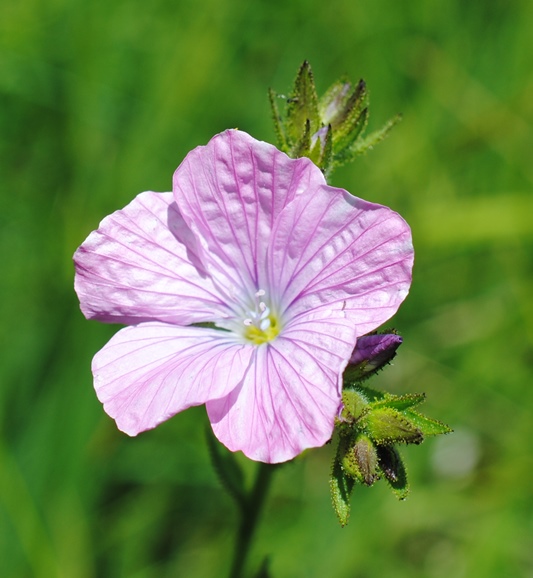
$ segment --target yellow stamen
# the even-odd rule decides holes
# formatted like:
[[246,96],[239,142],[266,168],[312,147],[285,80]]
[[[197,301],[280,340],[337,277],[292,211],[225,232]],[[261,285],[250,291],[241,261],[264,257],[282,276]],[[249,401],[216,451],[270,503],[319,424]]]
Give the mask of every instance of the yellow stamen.
[[247,325],[245,328],[244,337],[249,341],[257,345],[272,341],[279,334],[280,328],[277,320],[272,314],[268,318],[270,322],[269,326],[264,330],[261,329],[253,324]]

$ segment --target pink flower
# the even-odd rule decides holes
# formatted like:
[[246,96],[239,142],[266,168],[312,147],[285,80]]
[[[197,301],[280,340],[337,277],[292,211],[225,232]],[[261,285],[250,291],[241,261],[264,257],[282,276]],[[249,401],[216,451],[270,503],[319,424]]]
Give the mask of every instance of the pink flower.
[[358,199],[343,190],[326,185],[322,172],[306,158],[293,160],[275,148],[240,131],[229,130],[189,153],[174,175],[172,193],[143,192],[124,208],[105,218],[74,255],[76,270],[75,286],[86,318],[126,324],[94,358],[92,366],[97,396],[120,429],[132,436],[154,427],[190,406],[205,404],[216,437],[232,451],[240,450],[251,459],[272,463],[289,460],[307,448],[320,446],[330,439],[341,397],[342,375],[358,336],[370,332],[392,316],[409,291],[413,256],[410,229],[401,217],[388,208]]

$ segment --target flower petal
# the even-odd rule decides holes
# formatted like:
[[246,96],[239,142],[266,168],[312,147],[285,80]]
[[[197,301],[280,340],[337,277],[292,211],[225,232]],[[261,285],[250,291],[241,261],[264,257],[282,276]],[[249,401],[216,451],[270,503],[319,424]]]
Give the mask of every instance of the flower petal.
[[150,322],[122,329],[94,357],[92,366],[96,393],[105,410],[116,422],[119,429],[131,435],[153,428],[186,408],[228,395],[241,381],[248,367],[253,350],[252,346],[236,342],[228,332],[196,327],[182,327],[156,322]]
[[301,196],[288,205],[281,214],[274,229],[268,254],[269,288],[278,288],[277,301],[285,308],[287,317],[327,304],[341,308],[357,324],[357,336],[365,334],[379,326],[393,315],[408,293],[414,256],[410,228],[398,214],[386,207],[361,200],[340,189],[323,185],[310,195]]
[[287,204],[303,192],[325,183],[322,172],[308,159],[291,159],[270,144],[256,140],[244,132],[236,130],[228,130],[216,136],[205,146],[198,147],[189,153],[174,175],[173,188],[177,205],[187,224],[197,235],[205,250],[205,257],[217,273],[213,273],[213,277],[226,279],[225,285],[230,292],[237,288],[253,293],[264,286],[264,269],[263,265],[272,228],[278,216]]
[[257,347],[248,371],[241,386],[234,389],[226,398],[208,401],[206,406],[213,429],[218,439],[233,451],[241,450],[245,455],[254,460],[275,463],[290,460],[307,448],[323,446],[331,437],[340,402],[342,383],[342,373],[353,349],[355,341],[355,325],[339,311],[319,311],[293,320],[274,341]]
[[170,193],[145,192],[139,195],[123,209],[115,212],[102,221],[98,230],[92,232],[74,255],[76,271],[75,286],[84,316],[102,321],[134,324],[146,320],[158,320],[183,324],[213,320],[227,315],[227,307],[217,294],[212,282],[200,263],[194,237],[184,222]]

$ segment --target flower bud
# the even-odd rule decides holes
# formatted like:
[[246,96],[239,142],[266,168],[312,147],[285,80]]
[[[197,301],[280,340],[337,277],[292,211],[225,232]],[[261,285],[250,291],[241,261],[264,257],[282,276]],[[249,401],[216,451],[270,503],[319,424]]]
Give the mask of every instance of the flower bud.
[[358,434],[350,444],[346,446],[346,451],[342,459],[342,467],[347,474],[368,486],[373,485],[379,478],[378,453],[373,443],[365,434]]
[[381,369],[395,357],[396,351],[403,341],[402,337],[394,333],[389,334],[378,334],[363,336],[358,339],[357,344],[354,350],[344,373],[344,377],[345,381],[359,381],[369,377]]
[[362,425],[370,438],[379,445],[387,445],[396,443],[417,444],[421,443],[424,437],[422,431],[409,421],[405,415],[394,409],[387,407],[380,407],[368,412],[361,419]]
[[[292,158],[305,156],[311,159],[324,173],[327,178],[335,168],[353,160],[370,149],[386,137],[390,130],[400,119],[399,115],[390,120],[380,129],[368,135],[364,134],[368,123],[369,109],[369,98],[365,82],[361,79],[358,83],[354,84],[344,78],[335,82],[322,97],[318,97],[311,67],[306,60],[298,71],[293,88],[288,97],[276,94],[273,90],[268,91],[275,129],[280,148]],[[278,98],[285,100],[285,109],[280,111],[278,104]]]
[[392,446],[378,446],[377,451],[381,471],[393,491],[399,499],[406,499],[409,489],[406,470],[399,452]]

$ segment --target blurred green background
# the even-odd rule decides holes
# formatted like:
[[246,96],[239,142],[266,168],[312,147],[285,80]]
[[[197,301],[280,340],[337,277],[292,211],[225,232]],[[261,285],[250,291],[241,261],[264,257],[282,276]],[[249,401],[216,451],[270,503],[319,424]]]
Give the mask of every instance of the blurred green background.
[[399,111],[405,119],[377,149],[334,175],[333,184],[398,210],[412,226],[417,258],[412,292],[393,322],[405,338],[396,363],[373,382],[392,391],[426,391],[426,413],[449,423],[457,433],[404,450],[413,490],[407,502],[398,502],[383,484],[354,491],[351,525],[341,530],[330,506],[328,479],[332,447],[315,451],[278,471],[252,557],[253,568],[269,553],[273,577],[533,578],[533,387],[533,64],[533,5],[530,0],[354,1],[208,0],[196,1],[8,0],[0,4],[0,237],[1,241],[0,488],[0,576],[8,578],[158,578],[182,576],[225,576],[229,565],[236,518],[232,503],[213,475],[205,445],[204,408],[191,409],[153,431],[131,439],[117,431],[93,394],[90,366],[92,356],[118,328],[86,321],[79,311],[73,285],[72,253],[106,214],[123,206],[142,190],[169,190],[173,171],[189,150],[226,128],[237,127],[274,143],[266,90],[288,91],[300,62],[310,60],[320,93],[342,73],[367,80],[371,93],[371,130]]

